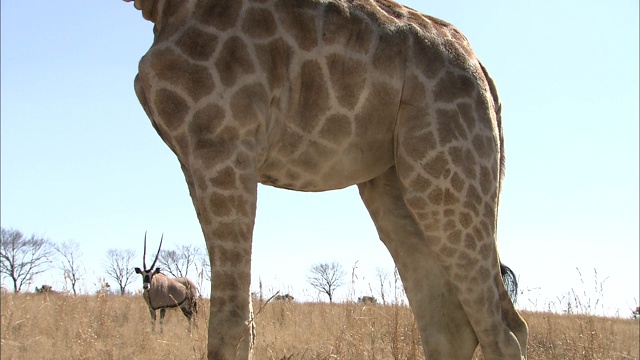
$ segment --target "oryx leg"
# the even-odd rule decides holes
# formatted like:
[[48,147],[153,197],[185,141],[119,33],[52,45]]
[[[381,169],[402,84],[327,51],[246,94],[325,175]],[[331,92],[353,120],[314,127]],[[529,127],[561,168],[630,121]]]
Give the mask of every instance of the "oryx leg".
[[151,308],[149,308],[150,316],[151,314],[152,324],[152,332],[155,332],[156,320],[156,311]]
[[193,315],[193,313],[190,307],[191,306],[186,306],[188,307],[182,307],[180,308],[185,317],[187,317],[187,319],[191,319]]
[[180,309],[184,315],[188,320],[188,326],[189,324],[188,330],[190,334],[192,331],[192,327],[194,320],[194,310],[193,310],[195,305],[192,305],[189,301],[186,306],[182,307],[180,307]]
[[197,323],[197,318],[198,306],[196,301],[194,301],[192,305],[192,317],[191,321],[193,325],[197,328],[198,324]]
[[166,312],[166,310],[167,309],[164,308],[160,309],[160,332],[163,333],[163,323]]

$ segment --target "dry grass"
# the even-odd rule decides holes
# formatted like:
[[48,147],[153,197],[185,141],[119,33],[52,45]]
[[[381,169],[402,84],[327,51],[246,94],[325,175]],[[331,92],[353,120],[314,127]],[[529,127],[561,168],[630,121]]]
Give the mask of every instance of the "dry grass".
[[[40,295],[25,294],[21,295],[1,295],[1,356],[2,360],[15,359],[206,359],[206,324],[208,316],[208,304],[205,300],[197,320],[199,325],[190,337],[187,331],[187,321],[179,311],[168,311],[163,334],[151,333],[149,314],[141,297]],[[257,326],[256,359],[367,359],[423,359],[419,338],[410,310],[406,307],[375,305],[271,302],[264,306],[256,319]],[[639,359],[639,329],[637,320],[599,317],[583,315],[560,315],[548,313],[523,313],[531,329],[529,348],[530,359]],[[256,310],[261,306],[256,302]]]
[[531,329],[528,350],[531,359],[638,359],[640,342],[638,320],[615,318],[609,318],[585,315],[560,315],[549,313],[524,313],[523,316]]

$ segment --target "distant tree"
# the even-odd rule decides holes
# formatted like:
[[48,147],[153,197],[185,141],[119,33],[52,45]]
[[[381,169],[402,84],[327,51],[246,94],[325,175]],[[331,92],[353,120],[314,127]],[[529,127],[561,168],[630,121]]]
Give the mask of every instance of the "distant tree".
[[383,305],[386,305],[386,296],[385,285],[389,280],[389,273],[385,270],[379,267],[377,268],[376,269],[376,276],[377,276],[380,287],[380,294]]
[[48,270],[54,255],[54,253],[51,242],[47,239],[33,235],[29,237],[25,237],[19,230],[1,228],[0,251],[0,273],[10,278],[13,284],[14,293],[20,292],[25,287],[29,286],[33,281],[34,277]]
[[104,265],[105,273],[110,277],[115,280],[119,287],[120,291],[120,295],[124,295],[126,292],[126,288],[134,278],[135,272],[132,263],[135,256],[135,251],[131,249],[109,249],[107,252],[107,259]]
[[170,274],[175,277],[188,277],[189,269],[195,266],[200,254],[200,248],[192,245],[182,245],[180,246],[176,246],[176,250],[161,250],[158,260],[162,271]]
[[204,278],[205,279],[210,282],[211,280],[211,268],[210,261],[208,253],[205,248],[205,252],[201,252],[199,259],[201,271]]
[[312,266],[307,277],[307,281],[316,289],[320,292],[325,293],[329,298],[330,303],[332,303],[334,294],[337,288],[343,285],[344,283],[343,279],[345,275],[345,272],[342,266],[336,262],[331,263],[321,263]]
[[82,254],[80,250],[80,244],[74,240],[68,240],[54,246],[55,251],[61,256],[60,266],[59,268],[63,271],[65,282],[70,284],[74,296],[77,296],[77,284],[81,277],[81,264],[79,259]]
[[111,287],[109,283],[107,282],[105,277],[99,276],[98,279],[98,285],[99,287],[97,291],[96,290],[96,295],[101,296],[108,295],[110,292]]
[[[205,246],[204,251],[201,247],[195,264],[196,276],[196,284],[202,293],[203,291],[203,284],[205,280],[211,283],[211,269],[209,257],[206,247]],[[208,289],[205,293],[209,291]]]

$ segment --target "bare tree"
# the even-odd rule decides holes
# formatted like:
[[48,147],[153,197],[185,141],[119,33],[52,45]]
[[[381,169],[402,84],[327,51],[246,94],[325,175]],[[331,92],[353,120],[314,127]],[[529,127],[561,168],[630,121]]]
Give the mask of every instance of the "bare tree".
[[201,254],[199,258],[200,260],[200,265],[203,278],[210,282],[211,280],[211,268],[209,255],[205,247],[205,252],[201,252]]
[[343,279],[345,272],[342,266],[336,262],[329,263],[331,264],[323,263],[313,265],[310,270],[310,274],[306,277],[310,285],[319,291],[328,295],[330,303],[332,303],[334,294],[336,289],[344,284]]
[[54,255],[51,242],[47,239],[33,235],[27,238],[18,230],[1,228],[0,263],[0,273],[7,276],[12,280],[15,294],[20,291],[25,287],[28,287],[33,281],[34,277],[46,271]]
[[119,287],[121,296],[125,294],[126,288],[134,278],[135,272],[132,263],[135,256],[135,251],[131,249],[109,249],[107,252],[107,261],[104,265],[104,268],[107,275],[116,281]]
[[211,269],[209,257],[206,246],[203,251],[201,247],[195,264],[196,276],[196,283],[202,294],[204,280],[211,282]]
[[82,276],[81,269],[81,264],[79,259],[82,254],[80,250],[80,244],[74,240],[68,240],[54,246],[54,250],[62,256],[60,268],[63,271],[65,283],[69,283],[73,292],[74,296],[77,295],[77,285]]
[[383,305],[386,305],[386,297],[385,284],[388,282],[389,278],[389,273],[381,267],[377,267],[376,270],[376,275],[378,279],[380,288],[380,294],[382,301]]
[[98,282],[95,284],[99,287],[98,288],[96,292],[96,295],[101,296],[108,295],[110,292],[111,287],[104,276],[98,276]]
[[162,250],[158,259],[161,269],[175,277],[188,277],[189,270],[196,265],[200,252],[200,248],[192,245],[182,245],[180,246],[176,246],[176,250]]

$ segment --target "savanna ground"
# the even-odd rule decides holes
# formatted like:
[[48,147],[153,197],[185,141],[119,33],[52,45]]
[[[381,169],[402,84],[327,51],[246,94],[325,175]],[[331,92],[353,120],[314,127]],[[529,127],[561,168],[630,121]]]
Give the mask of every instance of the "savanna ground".
[[[1,298],[1,356],[2,360],[17,359],[206,359],[206,333],[209,301],[202,299],[197,320],[198,325],[189,337],[186,318],[178,311],[167,311],[163,334],[151,332],[149,313],[141,296],[69,296],[57,294],[3,294]],[[423,359],[419,337],[409,308],[401,305],[376,305],[351,303],[329,304],[325,303],[265,302],[255,301],[254,306],[256,314],[257,337],[255,351],[256,359],[351,359],[356,360]],[[529,359],[639,359],[639,326],[637,320],[579,315],[561,315],[550,313],[523,312],[530,328]],[[474,359],[483,359],[478,353]]]

